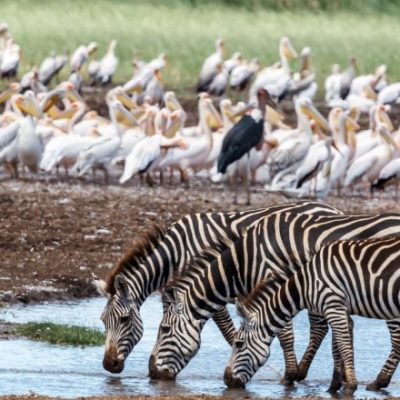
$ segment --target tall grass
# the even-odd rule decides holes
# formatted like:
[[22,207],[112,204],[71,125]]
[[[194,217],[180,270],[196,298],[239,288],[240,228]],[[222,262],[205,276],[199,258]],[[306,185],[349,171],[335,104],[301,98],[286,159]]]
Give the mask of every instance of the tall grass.
[[[163,77],[168,86],[178,88],[194,86],[202,61],[214,51],[215,37],[224,37],[229,53],[240,50],[246,58],[258,57],[264,66],[278,60],[278,40],[283,35],[289,36],[296,48],[300,50],[303,46],[311,46],[319,83],[329,73],[331,64],[338,63],[345,65],[350,54],[357,57],[361,72],[369,72],[382,62],[389,66],[389,73],[393,80],[400,79],[400,35],[399,12],[387,13],[355,12],[351,11],[325,12],[300,11],[298,4],[319,4],[319,9],[336,9],[327,5],[347,3],[350,9],[356,9],[357,4],[368,4],[372,7],[380,2],[373,0],[249,0],[250,7],[240,7],[245,0],[225,0],[231,3],[237,3],[237,7],[224,5],[224,0],[214,1],[197,0],[143,1],[113,0],[15,0],[11,1],[0,1],[1,19],[8,22],[16,41],[21,44],[23,52],[23,70],[39,63],[52,50],[60,51],[67,50],[72,51],[79,45],[94,40],[100,44],[97,56],[102,55],[110,39],[114,38],[118,40],[117,52],[120,62],[115,80],[119,81],[128,79],[132,74],[131,63],[133,53],[138,51],[144,59],[149,59],[164,51],[169,55],[169,66]],[[279,4],[284,4],[286,9],[295,9],[299,12],[272,11],[265,6],[279,11]],[[395,1],[385,0],[385,7],[389,7]]]

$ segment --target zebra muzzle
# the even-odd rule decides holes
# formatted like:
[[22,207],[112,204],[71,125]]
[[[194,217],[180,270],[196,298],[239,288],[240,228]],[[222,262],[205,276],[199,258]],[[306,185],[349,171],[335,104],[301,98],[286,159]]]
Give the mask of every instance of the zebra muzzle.
[[228,388],[236,388],[234,389],[240,388],[244,388],[245,384],[244,380],[239,377],[234,377],[233,374],[231,367],[227,367],[225,370],[224,375],[224,381]]
[[151,379],[164,380],[175,380],[176,378],[176,374],[168,369],[167,368],[159,369],[154,365],[149,365],[149,376]]
[[116,348],[112,347],[111,347],[108,352],[105,353],[103,361],[103,368],[110,372],[115,373],[120,373],[123,371],[124,367],[124,359],[118,357]]

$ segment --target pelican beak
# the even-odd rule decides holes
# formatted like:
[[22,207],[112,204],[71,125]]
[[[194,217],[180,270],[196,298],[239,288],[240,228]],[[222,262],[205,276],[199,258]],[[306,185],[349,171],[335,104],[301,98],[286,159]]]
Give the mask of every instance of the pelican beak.
[[26,113],[38,118],[41,118],[43,115],[42,111],[38,105],[36,101],[35,101],[31,98],[26,98],[22,101],[20,105],[20,109]]
[[223,127],[223,123],[219,114],[213,105],[211,101],[210,101],[207,107],[207,122],[210,127],[215,130],[217,130]]
[[275,125],[284,120],[284,116],[273,108],[268,105],[266,107],[266,120],[271,124]]
[[359,130],[360,129],[360,125],[352,118],[348,117],[346,119],[346,130],[354,132]]
[[379,110],[379,118],[381,122],[385,124],[390,132],[391,132],[395,129],[394,128],[393,124],[390,118],[386,112],[387,111]]
[[388,127],[384,126],[385,127],[381,127],[380,132],[382,137],[387,143],[391,145],[398,151],[400,151],[400,146],[396,143],[391,135],[389,130]]
[[135,109],[137,108],[137,104],[127,95],[125,91],[121,91],[116,95],[116,99],[120,101],[127,109],[132,110],[130,109]]
[[233,118],[236,122],[237,120],[237,119],[241,117],[253,109],[254,109],[254,104],[250,103],[249,103],[244,106],[246,107],[244,107],[235,113],[232,113],[232,120]]
[[67,91],[67,98],[72,101],[77,101],[83,103],[85,103],[84,100],[77,91],[74,87]]
[[328,122],[324,116],[318,111],[312,103],[308,103],[301,106],[301,111],[311,119],[313,119],[318,125],[318,126],[326,132],[330,132],[330,128]]
[[54,94],[50,96],[49,96],[46,101],[43,107],[43,112],[48,112],[57,102],[61,100],[61,96],[57,95],[59,94]]
[[289,61],[290,61],[297,58],[298,56],[298,54],[292,45],[289,40],[285,43],[284,50],[284,54]]

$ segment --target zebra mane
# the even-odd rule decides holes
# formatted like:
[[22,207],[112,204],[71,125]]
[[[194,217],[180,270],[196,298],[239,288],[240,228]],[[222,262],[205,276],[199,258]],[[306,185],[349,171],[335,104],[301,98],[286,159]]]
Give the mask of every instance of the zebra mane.
[[199,273],[207,268],[207,266],[221,254],[227,247],[227,242],[221,243],[221,242],[210,248],[206,248],[200,253],[196,256],[191,259],[185,267],[181,270],[177,270],[169,281],[165,288],[167,290],[174,287],[179,287],[185,282],[186,282]]
[[166,231],[163,227],[154,224],[140,234],[133,242],[131,247],[114,266],[106,280],[106,291],[111,295],[115,294],[114,280],[117,275],[127,267],[131,267],[137,264],[151,252],[164,236]]
[[248,296],[244,297],[245,298],[240,298],[241,303],[246,307],[251,307],[256,300],[261,297],[267,295],[273,291],[276,287],[280,286],[283,282],[282,277],[277,273],[272,272],[267,278],[261,280],[255,287]]

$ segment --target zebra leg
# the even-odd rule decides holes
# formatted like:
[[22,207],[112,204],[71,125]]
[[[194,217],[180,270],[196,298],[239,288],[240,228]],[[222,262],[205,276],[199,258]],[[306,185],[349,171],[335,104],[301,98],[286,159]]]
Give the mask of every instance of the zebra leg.
[[342,362],[337,344],[337,340],[334,335],[334,332],[332,335],[332,347],[333,367],[333,371],[331,383],[328,389],[328,393],[334,394],[339,390],[341,389],[343,383],[342,378],[342,373],[343,369],[342,366]]
[[[351,329],[349,325],[349,318],[346,309],[338,308],[337,303],[335,303],[335,308],[327,310],[326,317],[332,329],[333,335],[333,342],[337,347],[340,358],[344,365],[344,372],[346,379],[346,384],[343,392],[347,395],[352,395],[357,388],[357,382],[354,367],[354,356],[353,351]],[[335,365],[337,368],[337,359],[335,355]],[[339,368],[339,377],[340,375],[340,366]]]
[[226,307],[223,307],[222,309],[213,314],[212,318],[218,327],[228,344],[232,347],[236,333],[236,329],[234,325],[231,317]]
[[296,355],[294,349],[294,339],[293,326],[291,321],[281,331],[278,335],[279,340],[283,351],[285,362],[285,372],[284,376],[281,380],[282,384],[290,385],[295,381],[298,375],[298,371]]
[[394,373],[399,363],[400,359],[400,320],[395,320],[391,321],[387,321],[387,325],[390,332],[392,348],[389,356],[385,362],[383,367],[377,377],[374,381],[367,385],[367,390],[378,390],[382,388],[386,388],[389,384]]
[[298,371],[298,375],[296,379],[298,381],[304,380],[308,373],[309,368],[314,357],[329,329],[327,321],[324,317],[309,313],[310,331],[310,338],[308,346],[305,352],[299,365]]

